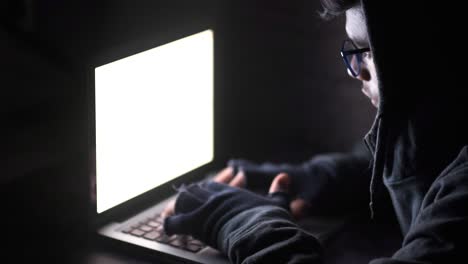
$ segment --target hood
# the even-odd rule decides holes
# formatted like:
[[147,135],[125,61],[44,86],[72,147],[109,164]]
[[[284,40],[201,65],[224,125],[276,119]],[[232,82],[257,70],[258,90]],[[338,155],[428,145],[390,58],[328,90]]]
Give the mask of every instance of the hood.
[[376,67],[380,93],[380,103],[374,123],[365,140],[374,157],[373,175],[371,182],[371,214],[379,207],[373,203],[385,182],[399,181],[411,177],[420,177],[421,181],[430,182],[455,158],[460,150],[468,141],[468,131],[466,127],[468,101],[465,90],[466,68],[465,52],[461,35],[465,32],[462,28],[461,8],[443,5],[432,1],[383,1],[361,0],[362,6],[366,19],[371,49]]

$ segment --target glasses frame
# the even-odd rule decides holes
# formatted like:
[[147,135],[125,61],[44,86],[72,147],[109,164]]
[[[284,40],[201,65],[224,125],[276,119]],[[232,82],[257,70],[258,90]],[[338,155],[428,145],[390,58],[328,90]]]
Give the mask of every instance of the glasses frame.
[[[356,44],[350,39],[345,39],[342,44],[341,52],[340,53],[345,64],[350,73],[355,77],[359,76],[361,71],[362,55],[363,53],[371,51],[369,47],[365,48],[357,48]],[[348,61],[347,56],[349,56],[350,55],[356,55],[357,65],[357,72],[355,72],[352,66],[350,61]],[[355,49],[347,50],[345,50],[345,46],[349,41]]]

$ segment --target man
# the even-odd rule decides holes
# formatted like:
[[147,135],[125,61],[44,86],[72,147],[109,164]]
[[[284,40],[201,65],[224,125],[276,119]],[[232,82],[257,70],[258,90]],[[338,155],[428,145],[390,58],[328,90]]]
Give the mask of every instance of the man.
[[[447,52],[462,44],[449,32],[462,24],[455,21],[457,8],[452,8],[450,12],[441,11],[441,5],[431,2],[398,4],[392,1],[323,0],[324,16],[331,17],[345,13],[347,33],[350,39],[343,43],[342,54],[349,74],[363,83],[362,90],[378,109],[374,124],[365,139],[370,155],[362,152],[321,155],[299,166],[267,164],[257,165],[245,160],[235,160],[212,181],[181,188],[173,209],[169,207],[164,225],[167,233],[190,234],[225,253],[233,263],[321,263],[323,256],[321,246],[318,240],[295,224],[294,217],[301,217],[305,212],[324,213],[361,208],[370,201],[370,217],[374,218],[387,214],[386,201],[390,201],[404,237],[401,247],[391,257],[375,259],[371,264],[424,263],[465,263],[468,256],[465,240],[468,236],[468,166],[468,130],[464,125],[467,97],[460,83],[460,69],[453,67],[454,53]],[[273,179],[268,196],[262,196],[237,187],[257,185],[266,179]]]

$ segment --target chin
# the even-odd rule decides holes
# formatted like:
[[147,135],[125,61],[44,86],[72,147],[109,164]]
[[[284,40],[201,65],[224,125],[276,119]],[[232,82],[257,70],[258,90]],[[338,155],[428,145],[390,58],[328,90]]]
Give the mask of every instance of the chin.
[[371,98],[371,102],[373,106],[374,105],[377,109],[379,105],[379,99],[377,98]]

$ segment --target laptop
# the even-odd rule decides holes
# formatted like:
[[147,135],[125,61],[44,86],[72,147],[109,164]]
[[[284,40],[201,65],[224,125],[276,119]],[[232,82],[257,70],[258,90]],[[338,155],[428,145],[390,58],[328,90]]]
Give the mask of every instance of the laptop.
[[215,157],[214,62],[214,32],[211,28],[172,39],[168,38],[134,46],[129,50],[123,49],[106,56],[91,67],[90,76],[89,110],[91,151],[92,212],[93,222],[99,235],[157,252],[160,257],[186,262],[203,263],[228,263],[227,259],[215,250],[190,237],[184,236],[167,236],[162,229],[162,219],[159,215],[165,207],[168,201],[175,199],[174,187],[184,183],[195,182],[212,175],[216,167]]
[[169,261],[188,263],[211,263],[220,264],[229,263],[228,259],[216,250],[191,237],[185,236],[167,236],[162,229],[162,219],[160,214],[168,202],[175,199],[174,187],[184,183],[196,182],[211,177],[226,161],[217,162],[215,114],[214,49],[214,30],[207,29],[168,40],[148,43],[124,52],[115,52],[91,67],[90,74],[89,112],[90,128],[90,171],[92,186],[91,213],[97,234],[101,237],[117,241],[125,245],[138,247],[152,252],[156,257]]

